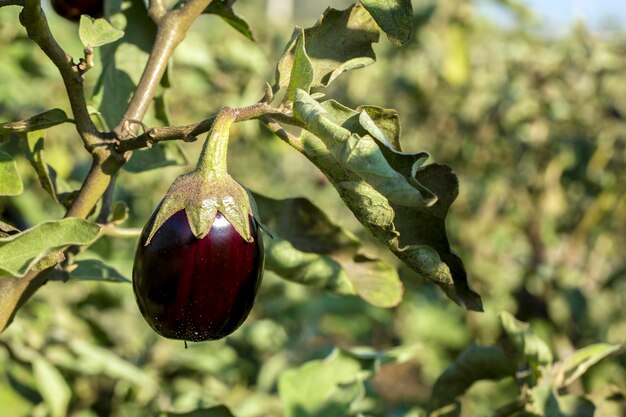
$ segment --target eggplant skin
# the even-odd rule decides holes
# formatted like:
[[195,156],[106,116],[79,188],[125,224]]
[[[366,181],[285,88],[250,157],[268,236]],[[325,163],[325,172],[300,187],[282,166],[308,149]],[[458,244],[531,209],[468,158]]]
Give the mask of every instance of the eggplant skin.
[[250,216],[253,243],[245,241],[219,211],[207,236],[198,240],[191,231],[185,211],[180,210],[166,220],[153,236],[149,244],[145,245],[155,214],[151,217],[143,231],[138,244],[133,271],[133,289],[139,309],[147,323],[159,334],[167,338],[191,341],[217,340],[231,334],[245,321],[251,310],[262,279],[264,254],[262,238],[255,220]]

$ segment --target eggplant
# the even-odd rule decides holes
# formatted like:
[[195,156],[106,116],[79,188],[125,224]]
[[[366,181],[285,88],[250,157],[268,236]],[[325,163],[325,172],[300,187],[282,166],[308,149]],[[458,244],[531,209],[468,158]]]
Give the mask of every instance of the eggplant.
[[175,179],[165,196],[145,226],[137,246],[133,271],[133,287],[139,310],[149,325],[159,334],[167,338],[189,341],[219,340],[235,331],[249,315],[262,278],[264,255],[255,203],[252,195],[227,173],[227,151],[230,127],[238,117],[235,109],[224,107],[217,116],[199,157],[196,169]]
[[133,288],[140,311],[147,323],[159,334],[167,338],[194,342],[220,339],[235,331],[249,315],[262,279],[264,253],[262,240],[256,221],[249,215],[250,229],[254,240],[248,243],[219,211],[207,235],[199,240],[192,231],[184,209],[180,210],[167,219],[155,233],[147,245],[148,233],[154,220],[154,214],[142,234],[137,248],[133,272]]

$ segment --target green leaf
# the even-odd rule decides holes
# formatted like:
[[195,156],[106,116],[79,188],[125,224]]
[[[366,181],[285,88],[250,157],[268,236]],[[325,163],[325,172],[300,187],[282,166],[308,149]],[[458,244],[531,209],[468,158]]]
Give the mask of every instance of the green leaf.
[[339,263],[330,257],[302,251],[297,249],[288,240],[282,239],[275,234],[272,239],[266,242],[265,261],[265,268],[274,272],[285,279],[301,284],[346,295],[355,293],[353,286],[342,267]]
[[457,398],[476,382],[482,380],[498,380],[508,377],[515,377],[516,364],[514,358],[507,356],[499,346],[483,346],[472,344],[465,349],[441,375],[434,384],[429,405],[429,409],[434,412],[440,410],[437,415],[450,417],[459,415],[461,410]]
[[44,222],[22,232],[0,239],[0,276],[7,275],[17,277],[24,276],[29,269],[54,249],[69,245],[84,245],[93,242],[99,234],[100,226],[79,218],[68,218],[60,220]]
[[290,102],[294,101],[297,89],[301,89],[307,92],[310,90],[314,75],[313,68],[310,60],[306,53],[304,31],[300,28],[295,30],[301,34],[297,37],[291,70],[291,72],[289,83],[285,97],[285,100]]
[[84,281],[98,281],[117,282],[130,283],[131,281],[120,273],[113,267],[98,259],[82,259],[77,261],[68,268],[68,271],[54,271],[55,273],[49,274],[48,280],[60,280],[65,281],[69,279],[74,279]]
[[56,108],[20,121],[5,123],[1,125],[0,130],[11,133],[23,133],[32,131],[45,129],[70,121],[63,110]]
[[428,156],[425,152],[411,153],[401,152],[399,142],[399,124],[393,111],[366,106],[358,112],[331,100],[318,104],[302,91],[298,91],[294,111],[305,120],[306,128],[302,135],[303,153],[327,176],[346,204],[364,226],[399,258],[424,278],[439,285],[450,299],[471,310],[482,311],[482,302],[479,295],[469,286],[466,273],[461,259],[451,251],[446,232],[445,221],[448,210],[458,193],[458,179],[449,167],[438,164],[422,165]]
[[219,16],[232,27],[251,41],[255,40],[247,22],[235,14],[233,10],[232,5],[228,4],[222,0],[214,0],[204,11],[205,14],[214,14]]
[[503,329],[513,344],[519,361],[521,364],[528,363],[531,367],[532,373],[528,382],[530,386],[534,386],[544,372],[539,367],[552,365],[553,357],[551,350],[545,342],[535,334],[528,324],[516,320],[513,315],[507,312],[500,312],[500,319]]
[[90,344],[82,340],[72,340],[69,345],[70,349],[77,356],[72,363],[80,370],[82,375],[104,375],[116,380],[121,379],[129,382],[150,393],[156,393],[159,387],[155,379],[149,374],[140,368],[128,361],[120,357],[110,350]]
[[309,58],[313,71],[312,88],[326,87],[338,76],[343,72],[364,67],[375,62],[375,55],[371,44],[379,41],[379,34],[378,27],[368,12],[361,5],[354,5],[345,10],[341,11],[330,8],[326,10],[316,25],[301,32],[296,31],[277,67],[276,76],[276,83],[279,88],[288,86],[293,72],[292,67],[296,64],[295,55],[299,37],[304,36],[303,50]]
[[19,233],[20,230],[9,224],[2,221],[0,221],[0,238],[9,236],[16,233]]
[[94,100],[98,105],[99,111],[109,127],[117,126],[121,119],[134,92],[137,84],[147,62],[156,34],[156,27],[148,15],[144,2],[139,1],[125,2],[123,9],[121,0],[106,1],[107,13],[110,17],[111,24],[117,29],[124,32],[124,36],[113,43],[104,45],[101,49],[100,58],[102,71],[94,90]]
[[[386,109],[381,107],[368,105],[358,106],[356,110],[360,115],[363,111],[369,116],[369,120],[377,130],[378,128],[385,138],[380,138],[368,129],[368,126],[363,125],[363,127],[374,137],[396,152],[402,152],[402,147],[400,141],[401,128],[400,127],[399,115],[395,109]],[[428,158],[427,153],[420,153],[426,158]]]
[[141,149],[133,152],[133,156],[127,164],[123,167],[126,171],[136,173],[169,166],[182,165],[186,165],[188,160],[179,143],[172,141],[162,142],[149,149]]
[[[360,135],[326,117],[329,111],[302,90],[298,90],[296,94],[296,100],[294,104],[294,115],[304,122],[306,129],[324,142],[324,144],[338,162],[356,174],[387,197],[391,202],[407,206],[427,206],[436,203],[436,197],[428,190],[410,182],[410,179],[393,169],[381,151],[377,142],[368,134]],[[358,115],[367,117],[367,113],[362,113]]]
[[23,184],[15,163],[10,154],[0,151],[0,196],[13,196],[21,194],[23,191]]
[[317,207],[305,198],[275,200],[255,193],[254,197],[260,213],[260,217],[271,230],[273,238],[265,240],[266,250],[266,267],[287,280],[346,295],[356,294],[371,304],[381,307],[393,307],[402,300],[403,288],[395,268],[379,260],[357,253],[361,243],[351,233],[335,224]]
[[98,47],[115,42],[116,41],[124,36],[124,31],[116,29],[107,20],[102,18],[94,19],[86,15],[82,15],[79,24],[79,36],[82,43],[86,48],[93,48]]
[[396,46],[401,46],[409,40],[411,34],[413,22],[412,23],[413,13],[411,0],[361,0],[361,3],[372,16],[376,22],[387,35],[390,41]]
[[316,360],[310,361],[298,368],[289,370],[283,373],[279,381],[278,387],[279,395],[285,411],[285,417],[346,417],[351,403],[358,399],[362,391],[362,381],[372,374],[368,371],[363,371],[361,360],[336,349],[329,357],[323,360]]
[[33,367],[33,371],[38,388],[49,410],[52,417],[63,417],[67,416],[67,411],[71,395],[71,390],[63,376],[55,367],[42,356],[37,354],[32,362]]
[[54,200],[58,202],[57,195],[57,189],[55,180],[56,176],[56,171],[45,162],[43,153],[45,142],[45,130],[27,131],[24,139],[20,141],[20,145],[26,157],[35,170],[43,188]]
[[554,410],[546,410],[545,415],[547,416],[570,417],[584,417],[595,416],[596,407],[591,401],[584,397],[574,395],[569,395],[557,396],[558,405],[558,409]]
[[598,343],[577,350],[571,355],[557,364],[558,374],[557,380],[559,387],[567,386],[583,375],[589,368],[608,356],[616,352],[621,349],[621,345],[613,345],[602,343]]
[[123,201],[117,201],[112,205],[111,213],[109,217],[108,222],[118,225],[121,224],[127,220],[129,215],[129,208],[127,204]]
[[230,410],[224,405],[219,405],[214,407],[199,409],[184,413],[163,412],[157,415],[160,417],[234,417]]

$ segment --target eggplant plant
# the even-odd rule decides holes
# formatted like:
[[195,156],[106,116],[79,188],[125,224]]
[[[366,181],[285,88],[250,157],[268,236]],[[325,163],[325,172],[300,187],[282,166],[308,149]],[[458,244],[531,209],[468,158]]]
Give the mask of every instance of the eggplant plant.
[[[590,396],[564,393],[591,366],[622,348],[614,343],[594,343],[558,360],[549,344],[509,313],[484,319],[484,335],[501,334],[498,343],[466,346],[477,312],[483,312],[483,300],[472,284],[484,292],[489,277],[477,278],[451,246],[446,220],[459,193],[459,179],[450,165],[435,161],[408,141],[400,120],[418,120],[425,107],[458,109],[434,92],[427,106],[420,97],[437,82],[468,89],[469,53],[464,49],[466,8],[453,0],[425,6],[406,0],[362,0],[325,9],[316,22],[284,32],[277,16],[262,16],[259,3],[230,0],[50,0],[0,0],[0,41],[0,49],[27,44],[28,54],[11,49],[1,67],[0,100],[13,82],[21,92],[11,98],[39,103],[25,109],[0,104],[0,360],[7,360],[6,375],[0,375],[0,415],[7,414],[3,397],[9,385],[37,407],[18,415],[133,415],[280,416],[460,416],[462,396],[479,380],[502,380],[515,398],[494,411],[495,415],[565,415],[575,408],[591,411]],[[381,60],[391,69],[408,53],[438,40],[416,33],[432,19],[434,27],[445,27],[448,49],[441,74],[369,75],[370,85],[352,73]],[[268,165],[280,166],[282,156],[313,171],[319,188],[329,189],[340,208],[303,196],[307,186],[298,174],[277,179],[258,166],[270,154]],[[430,378],[432,387],[416,394],[422,405],[410,408],[399,400],[389,407],[381,381],[405,382],[392,373],[408,370],[410,378]],[[59,137],[71,144],[72,170],[50,162]],[[598,396],[613,409],[621,393],[611,391]],[[337,337],[327,329],[358,328],[350,337]],[[447,160],[440,144],[431,147],[435,160]],[[463,124],[452,118],[423,128]],[[476,137],[507,126],[497,121],[497,128],[477,130]],[[436,330],[423,338],[424,319]],[[45,77],[34,96],[27,87]],[[180,92],[191,85],[196,94],[190,99]],[[266,184],[281,181],[280,193]],[[254,395],[240,391],[256,383]],[[243,78],[235,89],[229,89],[236,76]],[[474,115],[474,102],[461,110]],[[100,376],[115,383],[102,388]],[[239,11],[255,17],[249,25]],[[67,297],[74,311],[57,299]],[[276,61],[258,65],[274,53]],[[378,57],[373,45],[384,42]],[[92,280],[103,287],[81,286]],[[557,163],[550,172],[566,170]],[[529,130],[542,133],[540,123]],[[406,363],[420,360],[418,369]],[[517,83],[508,94],[515,98]]]

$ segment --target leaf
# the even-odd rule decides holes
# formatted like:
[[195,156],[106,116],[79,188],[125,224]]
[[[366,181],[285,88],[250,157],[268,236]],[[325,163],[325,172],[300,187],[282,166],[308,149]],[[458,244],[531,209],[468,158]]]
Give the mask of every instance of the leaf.
[[0,128],[0,131],[3,131],[11,133],[22,133],[45,129],[70,121],[63,110],[56,108],[20,121],[4,123]]
[[124,223],[128,219],[129,213],[129,208],[127,204],[123,201],[117,201],[112,205],[111,213],[109,217],[108,222],[118,225]]
[[[360,113],[365,112],[376,128],[380,129],[385,139],[384,141],[369,131],[367,126],[362,126],[371,134],[390,148],[395,151],[402,152],[402,147],[400,141],[400,135],[401,131],[400,126],[399,116],[396,110],[392,109],[387,109],[377,106],[365,105],[357,107],[356,111]],[[426,159],[428,154],[423,153]]]
[[335,350],[329,357],[323,360],[316,360],[310,361],[298,368],[285,371],[280,378],[278,386],[279,395],[285,411],[285,417],[344,417],[349,414],[350,404],[358,398],[362,385],[362,381],[370,372],[362,373],[362,363],[358,359],[339,350]]
[[0,237],[6,237],[16,233],[19,233],[20,230],[11,225],[0,220]]
[[230,410],[224,405],[219,405],[214,407],[199,409],[184,413],[162,412],[157,416],[161,417],[234,417]]
[[69,245],[84,245],[93,242],[97,237],[101,226],[78,218],[67,218],[61,220],[44,222],[22,232],[0,239],[0,276],[7,276],[22,277],[38,261],[47,255],[53,249]]
[[[360,113],[331,100],[320,104],[313,103],[301,92],[302,100],[296,102],[295,111],[307,118],[306,128],[313,132],[304,131],[301,137],[303,152],[328,178],[346,204],[364,226],[381,242],[388,246],[394,254],[424,278],[439,285],[450,299],[471,310],[482,311],[482,302],[479,295],[468,285],[466,273],[460,258],[451,251],[445,228],[445,220],[448,210],[458,193],[458,179],[448,166],[438,164],[422,165],[428,156],[425,152],[409,153],[399,152],[399,123],[393,120],[393,111],[364,106]],[[355,141],[354,134],[360,138],[367,137],[369,154],[360,154],[361,160],[348,163],[345,156]],[[409,201],[400,191],[408,188],[413,197]],[[342,144],[345,137],[353,143]],[[325,141],[312,133],[327,137]],[[370,156],[375,157],[375,163],[369,160]],[[396,178],[400,180],[401,185],[395,182]],[[391,203],[390,198],[399,200]],[[432,204],[433,196],[437,201]]]
[[52,280],[60,280],[65,281],[69,279],[74,279],[84,281],[95,281],[118,282],[128,283],[132,282],[111,266],[98,259],[83,259],[77,261],[68,268],[69,272],[65,271],[55,271],[55,274],[50,274],[49,279]]
[[346,295],[357,294],[367,302],[380,307],[393,307],[401,302],[403,291],[396,269],[380,260],[371,258],[357,253],[361,243],[351,233],[335,224],[317,207],[305,198],[275,200],[255,193],[254,197],[260,213],[260,217],[271,230],[273,238],[265,240],[266,250],[266,267],[285,279],[305,285]]
[[326,87],[338,76],[343,72],[364,67],[375,62],[375,55],[371,44],[379,41],[379,34],[378,27],[368,12],[361,5],[354,5],[343,11],[328,8],[316,25],[301,32],[296,31],[277,67],[276,76],[276,83],[279,88],[289,86],[293,66],[302,64],[296,62],[296,46],[299,37],[304,36],[305,51],[310,61],[314,76],[311,84],[311,88]]
[[471,344],[454,360],[435,382],[429,405],[431,411],[441,410],[437,416],[458,416],[460,412],[460,404],[455,400],[461,395],[474,383],[481,380],[498,380],[515,375],[516,366],[515,361],[512,357],[507,356],[499,346],[484,346]]
[[411,0],[361,0],[361,3],[372,16],[376,22],[387,35],[390,41],[396,46],[401,46],[409,40],[411,34],[413,22],[412,23],[413,13]]
[[188,160],[179,143],[172,141],[167,142],[161,142],[149,149],[141,149],[133,152],[133,156],[128,163],[124,165],[123,169],[129,172],[136,173],[169,166],[182,165],[186,165]]
[[35,170],[43,189],[58,203],[56,181],[52,178],[56,178],[56,171],[46,163],[43,154],[45,142],[45,130],[27,131],[24,139],[20,141],[20,145],[26,157]]
[[602,343],[598,343],[577,350],[571,355],[557,364],[558,375],[557,379],[559,388],[569,385],[584,374],[589,368],[608,356],[616,352],[621,349],[621,345],[613,345]]
[[0,196],[13,196],[21,194],[23,191],[23,184],[15,163],[15,162],[10,154],[0,151]]
[[338,262],[327,256],[304,252],[297,249],[288,241],[276,235],[266,243],[265,254],[265,268],[274,272],[285,279],[305,285],[346,295],[355,293],[353,286],[342,267]]
[[94,19],[86,15],[82,15],[80,18],[79,27],[79,37],[83,45],[87,48],[93,48],[98,47],[115,42],[116,41],[124,36],[124,31],[114,28],[107,20],[102,18]]
[[208,14],[214,14],[219,16],[232,27],[251,41],[255,40],[247,22],[235,14],[231,5],[222,0],[215,0],[205,9],[203,13]]
[[392,202],[402,205],[428,206],[436,203],[436,197],[429,190],[411,183],[407,177],[393,169],[381,151],[373,137],[367,134],[361,135],[350,130],[326,117],[328,111],[301,89],[296,94],[296,100],[294,104],[294,115],[304,122],[306,129],[324,142],[324,144],[338,162],[356,174],[387,197]]
[[72,352],[77,356],[73,362],[84,375],[104,375],[116,380],[121,379],[129,382],[151,393],[157,392],[159,386],[153,377],[140,368],[109,350],[98,346],[92,345],[82,340],[72,340],[69,345]]
[[63,417],[67,416],[67,411],[71,397],[71,390],[63,376],[56,368],[41,355],[37,354],[32,362],[35,379],[40,392],[49,410],[52,417]]
[[144,2],[139,1],[125,2],[122,10],[122,0],[117,0],[106,3],[107,13],[110,17],[111,24],[117,29],[124,32],[124,36],[113,43],[104,45],[101,49],[100,58],[102,70],[94,90],[94,99],[98,104],[99,111],[109,127],[117,126],[121,119],[134,92],[137,83],[144,69],[156,35],[156,27],[148,15]]
[[314,74],[311,62],[306,53],[305,46],[305,40],[303,29],[295,29],[300,32],[300,34],[297,39],[289,83],[285,97],[285,101],[294,101],[297,89],[301,89],[308,92],[313,81]]
[[550,413],[550,410],[546,410],[546,416],[571,417],[582,417],[595,416],[596,407],[591,401],[584,397],[572,395],[557,396],[558,408],[555,413]]
[[518,321],[509,312],[500,312],[500,319],[503,329],[514,346],[519,362],[523,364],[528,363],[532,371],[529,377],[528,384],[533,387],[541,377],[543,373],[541,367],[551,365],[553,360],[552,352],[546,343],[534,333],[528,324]]

